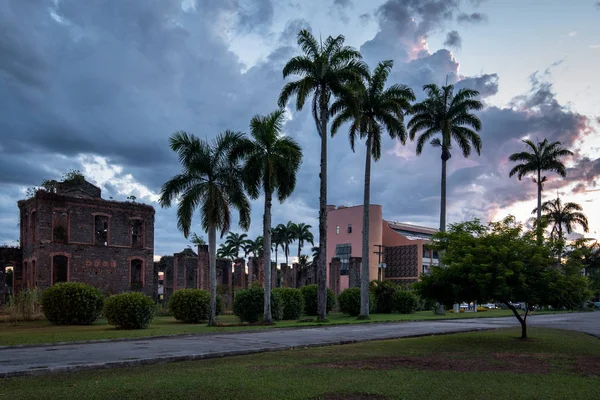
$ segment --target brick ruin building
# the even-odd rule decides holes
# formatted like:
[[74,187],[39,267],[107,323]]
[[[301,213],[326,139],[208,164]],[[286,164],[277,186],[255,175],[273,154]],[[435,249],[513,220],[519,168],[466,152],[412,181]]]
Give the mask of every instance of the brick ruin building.
[[101,199],[101,189],[82,179],[57,183],[53,191],[38,190],[32,198],[18,202],[20,213],[20,236],[22,263],[15,263],[15,289],[37,287],[44,289],[58,282],[76,281],[86,283],[97,287],[107,294],[112,294],[135,290],[151,296],[155,293],[155,280],[153,264],[154,242],[154,208],[140,203],[112,201]]

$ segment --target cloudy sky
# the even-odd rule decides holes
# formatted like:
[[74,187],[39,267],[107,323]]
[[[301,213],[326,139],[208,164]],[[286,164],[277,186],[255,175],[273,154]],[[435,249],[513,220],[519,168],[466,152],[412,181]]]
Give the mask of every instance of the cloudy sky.
[[[384,59],[396,61],[390,83],[408,83],[421,99],[423,84],[450,82],[479,90],[487,107],[481,111],[483,154],[465,159],[456,152],[449,163],[448,222],[479,217],[488,221],[512,213],[524,221],[535,206],[536,189],[530,179],[508,179],[508,154],[524,149],[521,138],[560,140],[577,155],[567,160],[570,175],[564,180],[551,175],[544,194],[545,201],[559,194],[566,200],[579,202],[590,219],[591,236],[600,237],[600,76],[600,5],[599,1],[522,0],[182,0],[2,0],[0,8],[0,243],[12,244],[18,237],[18,202],[27,189],[74,167],[103,189],[104,198],[124,199],[130,194],[156,207],[155,254],[170,254],[189,244],[176,227],[175,209],[161,209],[156,202],[161,185],[179,170],[176,156],[168,147],[168,136],[180,129],[208,139],[225,129],[247,131],[251,116],[273,111],[283,82],[281,70],[286,60],[298,53],[295,40],[298,30],[304,27],[321,36],[344,34],[348,44],[358,48],[371,66]],[[384,156],[372,169],[372,201],[383,205],[386,219],[437,227],[439,219],[440,150],[429,147],[417,158],[413,142],[403,146],[388,139],[384,141]],[[310,223],[317,234],[319,142],[310,113],[291,111],[284,130],[302,145],[305,156],[295,193],[286,203],[274,205],[273,223],[292,221]],[[364,148],[352,153],[344,133],[330,140],[329,204],[359,205],[362,198]],[[262,198],[253,203],[253,222],[249,234],[254,237],[261,233]]]

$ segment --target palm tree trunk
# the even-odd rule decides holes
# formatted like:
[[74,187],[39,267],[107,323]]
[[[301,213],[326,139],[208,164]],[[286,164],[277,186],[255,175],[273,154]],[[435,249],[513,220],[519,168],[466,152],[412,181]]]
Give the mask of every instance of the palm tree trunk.
[[446,225],[446,186],[447,164],[447,159],[445,153],[442,156],[442,162],[441,185],[441,195],[440,218],[440,231],[445,233]]
[[264,252],[264,275],[265,279],[264,284],[264,315],[263,319],[265,324],[272,324],[272,319],[271,304],[270,300],[271,296],[271,261],[270,257],[271,243],[271,216],[272,194],[270,191],[265,191],[265,202],[263,220],[263,236],[264,244],[263,242]]
[[216,285],[217,287],[216,278],[216,226],[210,226],[208,231],[209,251],[209,272],[210,284],[211,306],[209,320],[209,326],[216,326]]
[[297,264],[298,270],[294,270],[293,273],[294,274],[296,278],[295,281],[296,283],[295,288],[298,288],[299,284],[299,280],[300,260],[302,244],[302,241],[298,240],[298,260]]
[[366,149],[364,188],[363,219],[362,246],[362,262],[361,285],[361,307],[359,319],[369,319],[369,251],[370,207],[370,184],[371,162],[371,155],[372,139],[369,131],[367,134]]
[[542,243],[543,237],[543,229],[541,225],[541,220],[542,214],[541,216],[542,209],[541,211],[542,203],[542,188],[541,175],[541,171],[542,170],[538,169],[537,184],[537,239],[539,243]]
[[319,261],[317,281],[318,285],[318,312],[317,319],[321,322],[325,322],[327,311],[327,289],[326,285],[327,263],[326,257],[327,251],[327,129],[328,117],[327,113],[328,109],[327,97],[322,90],[320,102],[320,124],[321,148],[320,171],[320,199],[319,222],[319,244],[321,251]]

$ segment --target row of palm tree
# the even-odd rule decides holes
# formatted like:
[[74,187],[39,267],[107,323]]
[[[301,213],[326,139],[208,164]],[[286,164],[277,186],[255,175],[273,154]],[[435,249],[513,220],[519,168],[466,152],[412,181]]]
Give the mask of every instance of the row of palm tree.
[[[178,155],[183,170],[164,184],[161,189],[160,205],[167,208],[178,197],[177,211],[178,227],[188,238],[193,213],[199,208],[202,228],[208,232],[211,305],[209,325],[216,325],[216,235],[219,230],[222,238],[230,229],[232,210],[237,210],[239,217],[239,227],[248,231],[250,223],[250,198],[257,199],[262,192],[265,196],[262,249],[265,261],[265,294],[264,323],[271,323],[270,296],[271,270],[270,265],[272,196],[276,195],[279,201],[283,202],[294,191],[297,172],[301,164],[302,154],[300,147],[293,139],[282,134],[284,111],[278,110],[266,116],[256,115],[250,122],[250,138],[239,132],[226,131],[218,135],[213,142],[204,141],[184,132],[176,132],[170,139],[170,146]],[[220,249],[220,256],[238,257],[247,244],[247,234],[235,234],[229,236],[225,247]]]
[[[361,299],[361,318],[369,318],[368,294],[369,276],[369,219],[371,162],[380,159],[383,132],[405,144],[408,135],[412,141],[417,137],[417,154],[421,153],[426,142],[441,148],[442,168],[440,220],[440,230],[445,230],[446,210],[446,163],[451,158],[452,141],[456,142],[465,157],[469,156],[472,146],[480,154],[482,140],[476,132],[481,130],[481,122],[471,111],[482,109],[482,103],[477,100],[478,91],[463,89],[454,94],[453,84],[440,87],[433,84],[424,86],[427,97],[425,101],[411,105],[415,98],[413,91],[405,85],[393,85],[386,88],[386,83],[393,65],[392,61],[381,61],[372,72],[363,61],[360,52],[344,44],[344,36],[329,37],[323,42],[319,42],[305,29],[298,34],[298,42],[303,54],[292,58],[283,69],[284,78],[293,75],[300,76],[298,80],[287,83],[282,90],[278,103],[283,108],[294,95],[296,109],[301,110],[311,95],[312,113],[321,142],[320,198],[319,219],[319,248],[327,249],[327,147],[328,125],[332,118],[331,134],[335,135],[344,124],[349,126],[349,142],[353,151],[357,139],[365,139],[366,151],[364,193]],[[325,317],[326,287],[326,259],[320,256],[318,270],[318,318],[322,321]],[[409,133],[404,124],[404,115],[414,114],[408,125]]]

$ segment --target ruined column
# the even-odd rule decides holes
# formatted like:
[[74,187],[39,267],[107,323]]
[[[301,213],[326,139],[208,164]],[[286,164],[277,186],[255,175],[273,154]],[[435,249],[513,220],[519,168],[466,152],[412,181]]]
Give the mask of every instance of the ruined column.
[[240,258],[235,260],[234,267],[234,273],[233,286],[235,290],[242,289],[246,288],[245,281],[245,259]]
[[254,257],[250,257],[249,259],[248,266],[248,286],[246,287],[250,288],[252,285],[254,281],[254,271],[255,259]]
[[355,288],[360,287],[361,271],[362,257],[351,257],[349,261],[349,288]]
[[273,289],[277,287],[277,263],[275,262],[271,262],[271,289]]
[[334,293],[337,297],[340,293],[340,276],[341,262],[339,258],[335,257],[331,259],[329,273],[330,271],[329,282],[329,287]]
[[256,265],[257,273],[257,277],[260,287],[264,287],[265,272],[264,269],[264,261],[263,257],[258,257],[257,260],[257,267]]
[[198,282],[197,287],[205,290],[209,290],[209,256],[208,245],[198,245],[197,275]]

